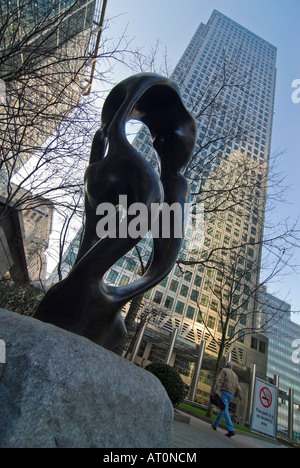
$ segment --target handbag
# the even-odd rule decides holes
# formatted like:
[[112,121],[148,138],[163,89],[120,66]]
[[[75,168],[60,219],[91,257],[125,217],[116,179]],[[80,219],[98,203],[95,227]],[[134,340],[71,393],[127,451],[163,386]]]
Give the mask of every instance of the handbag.
[[217,393],[215,394],[211,394],[210,397],[210,403],[216,406],[221,410],[225,410],[225,405],[224,403],[218,394]]

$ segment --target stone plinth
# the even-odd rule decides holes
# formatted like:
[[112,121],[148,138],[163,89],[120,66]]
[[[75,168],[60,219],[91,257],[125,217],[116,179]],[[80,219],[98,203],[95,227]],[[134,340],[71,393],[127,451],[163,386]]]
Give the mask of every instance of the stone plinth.
[[161,383],[150,373],[86,339],[37,320],[0,309],[0,339],[4,340],[6,345],[6,363],[0,363],[0,447],[25,448],[41,448],[61,447],[70,448],[164,448],[170,447],[173,434],[173,407]]

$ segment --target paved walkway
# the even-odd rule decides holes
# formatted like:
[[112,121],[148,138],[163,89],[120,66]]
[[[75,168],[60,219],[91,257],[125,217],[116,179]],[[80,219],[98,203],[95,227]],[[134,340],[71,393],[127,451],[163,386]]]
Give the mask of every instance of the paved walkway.
[[[174,420],[174,433],[173,442],[171,448],[252,448],[286,448],[273,440],[257,438],[241,431],[236,431],[236,435],[231,438],[225,437],[226,430],[219,428],[216,432],[211,428],[211,424],[198,418],[189,415],[190,420],[189,424],[185,422]],[[184,412],[178,412],[178,414],[183,416]]]

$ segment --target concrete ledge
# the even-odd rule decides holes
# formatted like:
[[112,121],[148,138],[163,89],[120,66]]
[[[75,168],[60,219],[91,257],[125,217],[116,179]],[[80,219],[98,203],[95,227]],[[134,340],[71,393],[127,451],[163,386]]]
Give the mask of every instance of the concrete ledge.
[[174,412],[174,420],[177,421],[182,422],[187,424],[191,424],[190,423],[191,418],[187,415],[182,413],[175,409]]

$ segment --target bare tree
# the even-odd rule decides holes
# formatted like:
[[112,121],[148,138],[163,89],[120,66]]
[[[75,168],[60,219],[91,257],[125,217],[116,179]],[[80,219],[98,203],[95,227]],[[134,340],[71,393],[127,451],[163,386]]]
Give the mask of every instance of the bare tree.
[[[214,367],[211,385],[212,389],[215,387],[217,378],[220,371],[222,360],[231,349],[236,342],[243,343],[247,340],[247,336],[252,336],[259,333],[272,332],[272,327],[281,319],[285,312],[284,303],[282,306],[274,307],[264,314],[263,321],[260,311],[263,304],[260,298],[260,292],[265,285],[279,274],[284,267],[284,252],[277,256],[276,262],[272,259],[271,265],[266,265],[266,271],[263,279],[257,282],[257,276],[262,275],[262,270],[259,259],[251,261],[245,257],[245,250],[242,245],[234,249],[229,249],[216,252],[210,257],[210,262],[206,265],[207,277],[203,290],[203,294],[198,304],[198,320],[203,326],[217,350],[217,355]],[[207,314],[207,305],[213,313]],[[203,306],[205,299],[210,298],[208,303]],[[209,414],[211,409],[210,403],[206,412]]]
[[160,40],[156,40],[153,46],[151,46],[149,52],[143,47],[135,48],[131,58],[130,67],[136,72],[140,73],[145,72],[158,73],[165,76],[170,77],[170,65],[168,55],[167,48],[161,44]]
[[[181,89],[187,104],[199,123],[199,136],[194,154],[185,172],[186,176],[190,181],[193,198],[192,203],[195,207],[204,205],[205,218],[204,245],[195,243],[195,237],[200,234],[194,232],[194,238],[186,238],[177,264],[183,272],[187,266],[202,265],[208,275],[214,275],[220,278],[212,292],[213,282],[206,281],[205,287],[214,295],[212,307],[215,312],[221,334],[214,334],[207,324],[208,317],[207,306],[199,305],[203,324],[217,345],[218,351],[214,375],[216,379],[224,352],[236,341],[261,330],[258,318],[258,292],[262,286],[277,279],[298,267],[293,262],[294,249],[299,248],[299,230],[297,221],[283,220],[280,225],[273,223],[273,210],[278,208],[278,204],[284,202],[286,188],[284,176],[278,169],[278,162],[283,153],[274,154],[268,161],[250,157],[247,151],[247,145],[255,143],[256,118],[249,118],[242,110],[242,104],[229,108],[223,104],[223,96],[228,87],[233,91],[238,90],[246,95],[252,93],[252,84],[251,71],[247,76],[240,73],[236,65],[236,61],[229,63],[224,51],[223,64],[218,74],[208,77],[207,84],[200,97],[196,99],[189,89]],[[129,310],[130,320],[128,331],[129,335],[139,310],[144,300],[140,297],[133,301]],[[280,319],[282,311],[277,309],[268,320],[269,326]],[[176,79],[181,85],[180,76],[176,75]]]
[[[284,309],[273,309],[269,317],[264,322],[264,328],[260,320],[259,292],[261,287],[273,282],[297,267],[293,262],[294,250],[299,247],[299,229],[296,221],[292,222],[284,221],[279,225],[272,222],[273,211],[284,198],[284,176],[276,171],[278,155],[272,158],[270,164],[262,163],[238,151],[228,156],[214,173],[207,178],[205,186],[200,192],[195,194],[194,204],[203,202],[206,220],[203,246],[196,250],[193,240],[185,246],[178,264],[183,271],[186,266],[201,265],[204,271],[200,299],[198,320],[203,326],[217,350],[217,354],[213,372],[212,386],[214,388],[222,360],[236,341],[244,342],[246,336],[256,334],[271,328],[282,316]],[[211,408],[209,403],[208,414]]]
[[[5,82],[7,98],[0,108],[1,142],[1,156],[0,163],[1,185],[5,188],[8,202],[16,197],[18,186],[52,199],[58,194],[55,201],[60,201],[62,190],[72,193],[82,184],[82,176],[86,163],[92,136],[99,125],[99,107],[103,91],[90,93],[83,98],[91,61],[102,60],[104,65],[95,77],[103,82],[109,80],[111,68],[110,60],[122,60],[128,43],[124,34],[115,45],[104,38],[95,58],[95,50],[91,50],[91,37],[94,2],[79,0],[75,0],[71,5],[61,9],[59,1],[47,8],[38,2],[24,1],[22,2],[8,2],[0,6],[2,48],[0,57],[2,74],[1,79]],[[24,169],[13,191],[11,184],[16,173],[22,166]],[[30,157],[31,161],[24,167]]]
[[[58,252],[59,260],[66,247],[67,232],[73,218],[82,216],[83,206],[83,178],[94,133],[100,127],[100,109],[107,84],[112,84],[112,72],[114,63],[126,62],[125,57],[133,53],[129,47],[130,42],[125,31],[119,38],[111,39],[109,21],[99,23],[94,16],[95,0],[75,0],[67,5],[57,0],[48,5],[40,1],[2,1],[0,8],[1,29],[0,33],[1,49],[0,55],[1,73],[1,83],[5,83],[6,96],[0,101],[0,189],[4,202],[1,206],[0,225],[11,216],[12,210],[25,213],[40,209],[47,201],[53,211],[63,217]],[[43,246],[39,245],[36,252],[37,256]],[[90,77],[94,79],[93,89]],[[102,35],[98,41],[100,28]],[[97,34],[97,47],[94,39]]]

